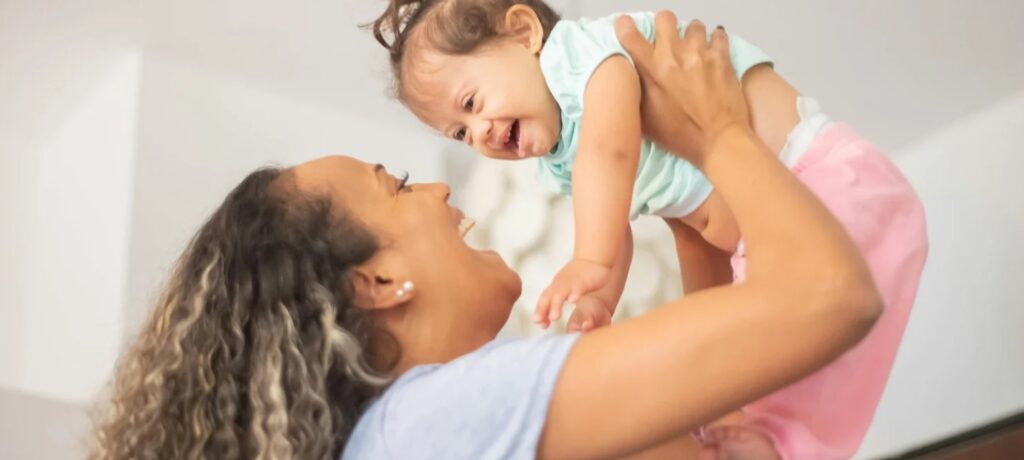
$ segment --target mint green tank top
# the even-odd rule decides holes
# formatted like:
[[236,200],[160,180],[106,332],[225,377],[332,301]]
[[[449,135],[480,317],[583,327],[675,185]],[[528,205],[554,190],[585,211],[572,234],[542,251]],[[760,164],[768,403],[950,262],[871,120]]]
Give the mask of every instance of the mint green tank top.
[[[585,89],[592,74],[604,60],[615,55],[629,56],[619,43],[614,30],[614,21],[620,14],[593,19],[564,20],[557,23],[551,32],[540,54],[540,65],[549,89],[560,106],[562,127],[559,141],[550,154],[540,158],[539,167],[542,184],[557,193],[571,195],[573,166],[579,145]],[[673,218],[688,215],[699,207],[711,192],[712,186],[695,166],[660,147],[648,139],[644,139],[641,146],[640,157],[631,203],[630,215],[632,220],[642,214]],[[757,47],[734,35],[730,35],[730,58],[739,78],[754,65],[771,62],[767,54]],[[655,29],[653,12],[630,13],[642,35],[653,42]]]

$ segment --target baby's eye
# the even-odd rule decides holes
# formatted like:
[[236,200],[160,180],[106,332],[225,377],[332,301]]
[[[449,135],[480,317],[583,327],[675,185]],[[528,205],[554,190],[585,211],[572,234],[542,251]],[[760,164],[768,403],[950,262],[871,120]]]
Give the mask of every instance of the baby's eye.
[[454,133],[453,138],[458,141],[462,141],[465,139],[466,135],[466,128],[460,128]]
[[475,96],[470,96],[466,101],[464,104],[464,108],[468,111],[472,111],[474,107],[474,102]]

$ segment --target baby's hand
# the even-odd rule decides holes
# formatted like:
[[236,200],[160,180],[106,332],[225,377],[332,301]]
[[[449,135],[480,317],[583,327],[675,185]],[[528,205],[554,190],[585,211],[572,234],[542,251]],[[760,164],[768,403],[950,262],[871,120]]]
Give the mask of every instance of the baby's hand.
[[596,296],[583,296],[576,302],[574,310],[568,319],[567,332],[589,332],[590,330],[609,325],[611,320],[612,312],[611,306]]
[[542,294],[535,310],[534,321],[544,328],[548,327],[552,321],[558,320],[561,316],[563,306],[566,301],[575,302],[583,296],[604,286],[609,280],[611,269],[599,264],[577,259],[573,259],[559,271],[550,285]]

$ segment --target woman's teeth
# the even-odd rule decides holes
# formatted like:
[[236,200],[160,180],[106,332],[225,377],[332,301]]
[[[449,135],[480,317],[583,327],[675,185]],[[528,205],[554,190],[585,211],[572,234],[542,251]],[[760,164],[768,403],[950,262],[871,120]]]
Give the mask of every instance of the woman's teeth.
[[468,233],[475,225],[475,221],[472,219],[464,217],[458,226],[459,236],[464,238]]

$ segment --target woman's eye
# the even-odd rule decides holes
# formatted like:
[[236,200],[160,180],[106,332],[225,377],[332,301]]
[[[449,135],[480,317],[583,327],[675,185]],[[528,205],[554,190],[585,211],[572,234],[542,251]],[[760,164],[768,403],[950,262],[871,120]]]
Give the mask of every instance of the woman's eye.
[[466,129],[464,128],[459,128],[461,129],[457,130],[453,136],[454,139],[458,141],[462,141],[465,139],[466,135]]

